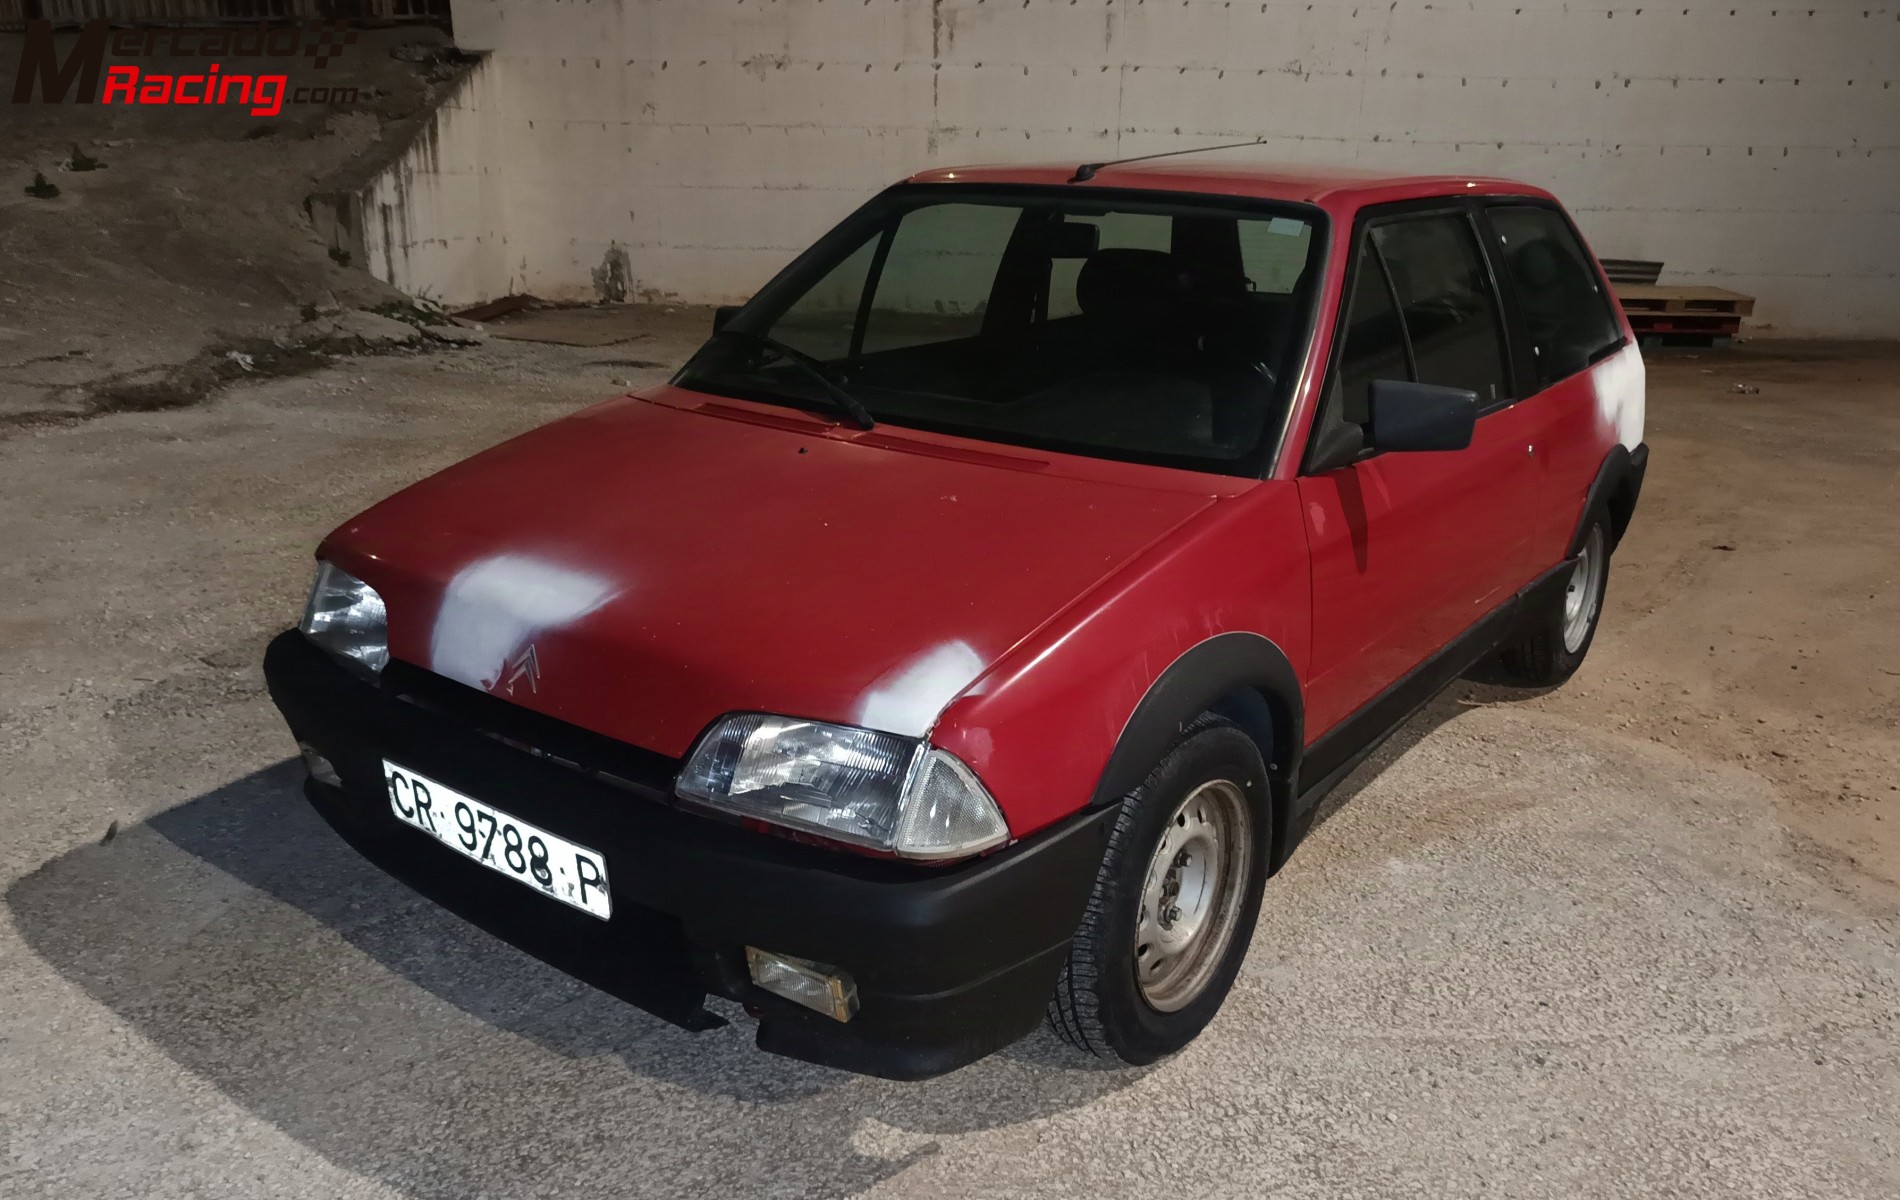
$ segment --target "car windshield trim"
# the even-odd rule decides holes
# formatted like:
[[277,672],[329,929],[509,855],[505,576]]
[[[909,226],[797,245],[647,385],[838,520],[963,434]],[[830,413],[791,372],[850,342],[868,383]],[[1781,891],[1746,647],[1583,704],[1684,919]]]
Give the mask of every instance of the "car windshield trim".
[[[721,326],[745,337],[710,339],[674,378],[675,387],[839,417],[838,398],[798,366],[733,361],[733,349],[762,337],[788,341],[780,324],[816,289],[834,297],[839,354],[811,354],[880,424],[1050,452],[1258,479],[1279,454],[1311,341],[1328,252],[1329,226],[1325,212],[1310,204],[1203,193],[1031,184],[987,185],[902,184],[879,195],[802,253]],[[1221,397],[1200,376],[1172,378],[1071,352],[1047,386],[1037,392],[1035,379],[1019,383],[1013,367],[990,365],[999,348],[1022,353],[1041,366],[1039,341],[1097,320],[1081,306],[1080,251],[1039,249],[1034,227],[1166,218],[1170,241],[1165,251],[1111,249],[1129,260],[1160,255],[1198,270],[1215,258],[1186,258],[1180,232],[1186,224],[1224,230],[1237,255],[1241,237],[1291,232],[1280,277],[1265,289],[1244,278],[1245,288],[1220,302],[1273,309],[1282,325],[1240,344],[1247,369],[1238,431],[1218,441]],[[964,211],[967,205],[1009,210],[989,222],[994,262],[979,304],[949,311],[960,332],[887,345],[866,343],[867,333],[895,323],[889,312],[872,308],[908,217],[925,209]],[[1175,432],[1149,439],[1142,428],[1095,421],[1104,388],[1124,409],[1148,420],[1167,406],[1193,411],[1197,440]],[[961,353],[994,372],[961,389],[937,386],[945,379],[960,380],[955,368],[919,368],[924,359]],[[1035,405],[1060,406],[1057,416],[1038,422]],[[933,316],[919,304],[898,314],[921,319]],[[1195,335],[1190,343],[1199,355],[1211,339]],[[1180,305],[1184,313],[1203,299],[1198,292]],[[1026,388],[993,401],[997,389]],[[963,242],[945,242],[967,258]]]

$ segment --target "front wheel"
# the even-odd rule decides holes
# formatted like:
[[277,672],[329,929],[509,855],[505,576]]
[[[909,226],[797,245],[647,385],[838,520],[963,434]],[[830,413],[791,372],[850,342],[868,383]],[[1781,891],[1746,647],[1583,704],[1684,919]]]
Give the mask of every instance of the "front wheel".
[[1240,968],[1257,917],[1270,849],[1267,776],[1256,743],[1230,723],[1210,714],[1195,721],[1137,789],[1121,802],[1097,882],[1049,1008],[1049,1021],[1059,1035],[1082,1050],[1134,1064],[1148,1064],[1182,1048],[1201,1032],[1222,1004]]
[[1579,668],[1593,641],[1598,626],[1607,585],[1610,539],[1608,525],[1600,518],[1592,524],[1573,563],[1561,599],[1531,617],[1525,632],[1501,651],[1500,659],[1507,672],[1519,681],[1532,686],[1553,686],[1566,680]]

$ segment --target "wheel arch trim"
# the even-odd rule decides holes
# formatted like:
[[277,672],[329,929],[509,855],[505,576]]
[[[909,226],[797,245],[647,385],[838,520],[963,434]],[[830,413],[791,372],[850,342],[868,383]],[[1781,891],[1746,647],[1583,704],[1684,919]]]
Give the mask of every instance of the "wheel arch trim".
[[1270,786],[1271,861],[1276,868],[1288,848],[1286,834],[1292,806],[1292,790],[1304,744],[1302,691],[1292,663],[1276,643],[1255,632],[1229,632],[1208,637],[1183,653],[1156,679],[1133,710],[1115,744],[1089,804],[1093,808],[1110,805],[1136,788],[1189,724],[1210,710],[1232,721],[1261,746]]
[[1612,446],[1601,464],[1587,492],[1568,545],[1566,557],[1573,557],[1580,552],[1591,524],[1599,515],[1607,516],[1611,523],[1611,550],[1615,548],[1631,519],[1647,466],[1648,446],[1641,442],[1633,451],[1620,444]]

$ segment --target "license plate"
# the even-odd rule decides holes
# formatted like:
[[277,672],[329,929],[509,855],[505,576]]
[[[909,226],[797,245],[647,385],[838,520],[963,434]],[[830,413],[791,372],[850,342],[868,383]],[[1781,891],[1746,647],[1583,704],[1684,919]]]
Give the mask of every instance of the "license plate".
[[429,835],[460,854],[547,895],[604,920],[612,914],[604,857],[595,851],[576,844],[512,816],[437,781],[385,760],[385,781],[392,809],[397,818]]

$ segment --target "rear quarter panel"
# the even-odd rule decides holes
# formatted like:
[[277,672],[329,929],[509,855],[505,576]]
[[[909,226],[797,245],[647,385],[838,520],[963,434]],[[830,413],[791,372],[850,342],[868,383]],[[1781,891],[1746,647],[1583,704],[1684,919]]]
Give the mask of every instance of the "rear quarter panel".
[[1588,494],[1607,458],[1619,445],[1632,452],[1644,442],[1646,415],[1646,370],[1636,339],[1612,284],[1574,218],[1564,213],[1589,260],[1623,337],[1623,346],[1582,371],[1552,385],[1525,403],[1539,405],[1545,482],[1541,492],[1541,511],[1530,552],[1539,570],[1557,564],[1570,555]]
[[1554,565],[1568,557],[1587,496],[1608,455],[1620,444],[1632,450],[1643,441],[1644,365],[1633,341],[1587,369],[1552,385],[1528,402],[1543,409],[1541,438],[1545,470],[1540,512],[1530,553],[1539,571]]
[[1089,800],[1123,730],[1147,691],[1180,656],[1210,637],[1229,632],[1255,632],[1276,644],[1300,674],[1306,670],[1310,624],[1309,558],[1294,485],[1269,481],[1214,506],[1094,588],[1001,659],[942,714],[931,739],[975,768],[1002,807],[1014,836],[1026,836],[1081,809]]

